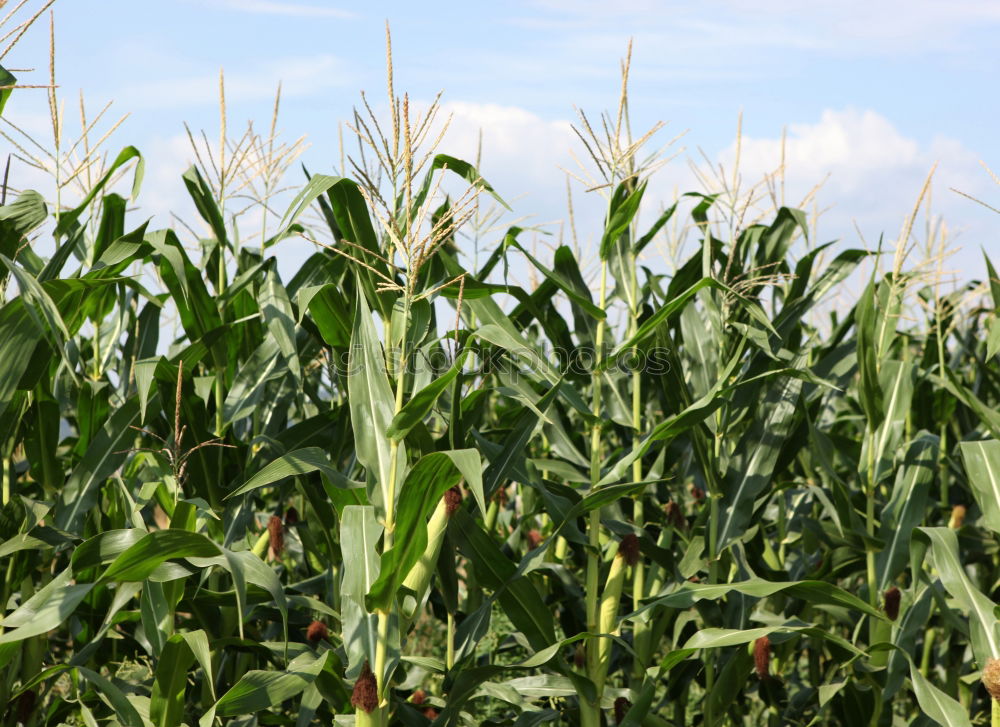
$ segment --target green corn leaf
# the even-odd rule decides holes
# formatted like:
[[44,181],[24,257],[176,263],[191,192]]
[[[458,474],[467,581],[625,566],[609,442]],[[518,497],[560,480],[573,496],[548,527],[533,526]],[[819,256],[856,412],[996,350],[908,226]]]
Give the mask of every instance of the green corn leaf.
[[886,543],[886,547],[876,554],[876,566],[880,590],[886,589],[905,567],[909,551],[909,542],[913,529],[923,521],[929,490],[935,474],[939,443],[938,437],[923,432],[908,447],[897,473],[890,500],[882,512],[880,520],[879,538]]
[[487,181],[483,179],[476,168],[467,162],[446,154],[436,154],[420,188],[414,196],[413,207],[417,208],[421,206],[430,192],[433,181],[433,175],[435,171],[446,169],[464,179],[470,184],[488,193],[503,206],[509,210],[510,208]]
[[[0,207],[0,253],[13,260],[21,249],[28,234],[43,224],[48,216],[47,207],[43,197],[37,192],[28,190],[19,194],[15,200]],[[2,76],[2,67],[0,67],[0,76]],[[40,275],[41,280],[46,279]]]
[[617,186],[613,194],[609,207],[608,217],[600,246],[600,260],[607,260],[620,236],[626,231],[638,212],[646,187],[646,181],[636,184],[634,178],[630,178]]
[[392,439],[401,440],[420,422],[430,413],[441,394],[449,387],[461,371],[466,357],[463,353],[447,371],[435,378],[422,389],[411,397],[394,417],[387,431],[387,435]]
[[67,568],[48,584],[39,590],[19,608],[3,620],[4,633],[0,635],[0,644],[14,643],[43,634],[57,627],[70,616],[93,588],[94,584],[77,584],[71,582],[72,573]]
[[139,540],[115,558],[101,576],[100,583],[132,581],[140,581],[152,574],[161,563],[170,559],[200,557],[212,557],[219,554],[219,546],[202,534],[170,529],[147,533]]
[[699,631],[686,641],[682,650],[721,648],[751,643],[762,637],[787,634],[803,634],[827,640],[856,655],[863,655],[863,652],[846,640],[834,634],[810,624],[794,624],[792,625],[770,626],[747,629],[707,628]]
[[[483,475],[483,486],[485,498],[491,498],[517,461],[524,458],[525,447],[538,423],[539,417],[533,410],[526,408],[518,416],[498,455],[491,460]],[[561,381],[545,393],[537,402],[536,409],[544,412],[555,398],[561,385]]]
[[139,712],[121,689],[103,676],[82,666],[75,668],[79,674],[92,684],[105,696],[112,706],[119,721],[127,727],[147,727],[147,723],[143,719]]
[[971,727],[967,708],[944,692],[936,687],[922,675],[919,669],[911,663],[910,675],[916,698],[924,715],[932,720],[942,727]]
[[13,87],[16,85],[17,81],[16,77],[2,66],[0,66],[0,92],[0,116],[2,114],[6,104],[13,91]]
[[857,355],[860,374],[860,387],[859,394],[861,403],[870,427],[874,429],[881,425],[884,415],[883,395],[878,373],[876,332],[877,314],[875,306],[876,296],[876,288],[873,278],[864,291],[855,309],[855,325],[857,329]]
[[535,650],[539,651],[549,646],[556,640],[552,613],[545,607],[533,585],[526,577],[516,575],[517,570],[514,564],[505,557],[485,532],[459,509],[452,517],[449,531],[456,539],[461,550],[475,565],[478,576],[485,585],[496,592],[495,596],[515,627],[519,629]]
[[192,164],[182,176],[184,184],[200,216],[209,226],[217,241],[227,244],[228,237],[222,212],[218,205],[214,191],[202,175],[198,167]]
[[[427,519],[447,490],[458,483],[463,475],[447,453],[437,452],[420,458],[404,479],[396,506],[396,516],[393,546],[382,554],[379,576],[367,594],[366,607],[369,612],[389,609],[403,580],[420,558],[427,545]],[[464,450],[473,455],[475,450]]]
[[72,210],[61,212],[59,215],[55,233],[60,236],[68,232],[90,205],[93,200],[104,188],[119,169],[125,164],[133,159],[137,160],[133,175],[133,182],[131,190],[131,199],[135,200],[138,196],[144,174],[145,164],[144,159],[138,149],[133,146],[125,146],[105,169],[105,173],[93,186],[81,202]]
[[27,308],[23,299],[17,298],[0,307],[0,416],[4,413],[14,399],[20,381],[31,363],[32,356],[44,332]]
[[365,608],[365,598],[380,575],[380,561],[378,555],[377,544],[383,533],[383,527],[375,521],[374,507],[349,505],[343,509],[341,524],[341,546],[344,553],[344,574],[341,588],[343,628],[343,639],[349,662],[347,673],[348,678],[355,678],[365,662],[375,664],[375,647],[377,639],[377,618]]
[[971,644],[978,663],[983,664],[1000,652],[1000,623],[995,614],[995,606],[989,598],[977,589],[966,573],[959,557],[958,539],[952,529],[940,527],[920,527],[915,530],[911,550],[911,561],[914,572],[918,572],[922,558],[914,546],[929,548],[933,565],[945,588],[962,610],[969,614],[969,623],[971,634]]
[[632,251],[632,256],[638,256],[655,237],[664,226],[673,216],[676,211],[677,202],[664,210],[647,232],[643,235],[633,244]]
[[401,446],[396,453],[397,462],[394,469],[391,463],[393,449],[387,434],[394,415],[395,398],[388,381],[383,354],[367,302],[359,291],[352,335],[347,377],[352,425],[355,436],[357,459],[374,477],[377,486],[368,496],[382,508],[393,507],[384,500],[391,488],[390,481],[393,471],[398,478],[404,470],[404,452]]
[[573,280],[563,277],[560,273],[545,266],[515,240],[510,244],[517,248],[546,278],[552,282],[569,297],[571,301],[577,305],[595,319],[603,321],[607,314],[591,301],[589,291],[578,286]]
[[910,362],[887,359],[882,361],[879,373],[883,407],[883,417],[875,433],[874,444],[874,482],[879,482],[892,472],[892,458],[903,436],[906,420],[909,413],[917,371]]
[[185,694],[188,678],[188,671],[195,660],[195,656],[182,634],[174,634],[165,643],[157,664],[150,701],[149,715],[152,723],[157,727],[173,727],[180,724],[183,718],[185,703]]
[[269,463],[238,488],[227,495],[226,499],[247,493],[287,478],[318,471],[328,476],[330,481],[338,485],[346,481],[340,473],[330,466],[327,454],[318,447],[307,447],[295,450],[279,457]]
[[306,185],[302,187],[290,203],[279,224],[279,228],[285,230],[302,215],[317,198],[326,193],[336,184],[341,181],[341,177],[317,174],[310,176]]
[[1000,533],[1000,441],[994,440],[974,442],[963,442],[959,446],[971,489],[981,509],[987,526],[995,533]]
[[780,593],[801,599],[812,604],[842,606],[880,619],[884,618],[884,614],[865,601],[834,585],[822,581],[772,582],[758,579],[749,581],[719,584],[698,584],[686,583],[671,593],[658,597],[644,605],[642,609],[627,616],[624,620],[633,620],[639,618],[643,612],[659,607],[665,607],[673,609],[687,609],[700,600],[716,600],[730,593],[737,593],[757,598],[764,598]]
[[718,548],[725,548],[731,542],[741,536],[752,519],[754,501],[770,482],[782,446],[795,420],[799,395],[803,382],[793,378],[776,381],[766,394],[763,404],[763,416],[754,423],[737,448],[743,455],[733,463],[727,475],[726,486],[720,509],[720,523],[718,527]]
[[605,367],[612,365],[616,359],[631,349],[644,343],[651,337],[659,326],[680,312],[689,301],[698,291],[709,287],[723,291],[727,290],[726,286],[711,278],[703,278],[661,307],[652,315],[644,320],[634,334],[616,347],[609,356],[605,363]]
[[96,504],[100,485],[127,459],[127,449],[134,440],[135,432],[131,427],[139,424],[139,409],[137,401],[133,398],[120,407],[107,421],[90,444],[82,459],[73,470],[63,488],[54,510],[54,522],[58,528],[69,531],[76,531],[83,517]]
[[301,381],[302,374],[296,339],[296,329],[294,313],[286,291],[278,278],[277,267],[273,264],[267,273],[261,286],[258,300],[263,320],[282,355],[287,366],[297,381]]
[[300,290],[298,302],[300,313],[306,308],[325,342],[331,346],[348,346],[350,342],[351,330],[350,306],[343,299],[337,286],[330,284]]

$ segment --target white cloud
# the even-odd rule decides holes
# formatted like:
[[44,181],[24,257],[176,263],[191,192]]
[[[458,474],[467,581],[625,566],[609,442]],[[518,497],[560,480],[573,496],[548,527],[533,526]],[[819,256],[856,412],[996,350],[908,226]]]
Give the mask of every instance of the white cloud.
[[[982,188],[983,177],[977,169],[977,157],[957,140],[941,137],[924,144],[905,135],[885,117],[871,110],[834,110],[826,109],[816,123],[793,124],[788,127],[785,148],[786,182],[791,203],[829,175],[822,189],[821,198],[837,207],[836,217],[848,215],[874,224],[899,211],[897,222],[908,212],[927,172],[937,163],[936,182],[941,188],[956,187],[973,190]],[[741,149],[740,168],[743,179],[751,182],[776,169],[781,159],[781,137],[763,138],[743,137]],[[728,167],[732,166],[736,153],[735,142],[720,154],[720,161]]]
[[[1000,218],[952,191],[953,188],[983,199],[996,198],[996,189],[979,165],[979,157],[958,140],[940,136],[925,142],[909,137],[885,117],[871,110],[827,110],[817,122],[789,125],[785,144],[786,204],[794,207],[818,183],[827,178],[818,194],[819,208],[826,209],[819,222],[820,242],[837,239],[849,247],[862,247],[855,224],[869,246],[874,246],[883,234],[887,248],[891,250],[907,216],[911,213],[927,174],[937,164],[930,193],[914,229],[914,240],[925,240],[926,203],[931,205],[931,213],[947,222],[956,253],[947,264],[964,278],[982,278],[982,259],[978,248],[991,242],[1000,230]],[[739,172],[744,183],[753,183],[777,169],[781,158],[781,136],[766,138],[743,137]],[[718,161],[731,170],[736,155],[735,142],[719,154]]]
[[[820,209],[828,208],[818,224],[821,241],[839,239],[844,246],[860,246],[855,223],[871,245],[884,233],[887,243],[896,237],[906,216],[911,212],[927,173],[937,164],[930,203],[933,214],[942,216],[964,250],[950,262],[966,277],[981,276],[981,259],[978,248],[1000,232],[1000,218],[951,191],[952,187],[987,200],[997,197],[997,191],[981,168],[978,156],[957,140],[941,136],[923,142],[906,134],[886,117],[872,110],[826,109],[815,122],[789,125],[785,143],[786,203],[794,207],[817,183],[825,181],[818,195]],[[444,108],[455,116],[441,150],[473,161],[480,128],[483,133],[482,172],[505,198],[524,195],[513,202],[516,214],[531,214],[534,221],[554,221],[566,217],[565,176],[560,168],[577,169],[573,156],[585,154],[567,119],[547,119],[517,107],[451,101]],[[751,184],[776,170],[782,157],[780,132],[771,137],[742,137],[740,174],[745,184]],[[667,165],[655,178],[647,194],[651,210],[670,203],[676,193],[697,189],[697,183],[681,158]],[[585,247],[599,236],[605,203],[594,194],[584,195],[578,183],[572,183],[579,238]],[[731,171],[735,155],[735,142],[714,155],[715,160]],[[923,228],[918,224],[917,237],[923,236]],[[548,228],[556,234],[557,223]]]
[[[475,159],[480,132],[482,136],[483,159],[484,175],[511,182],[514,190],[521,191],[526,182],[532,186],[547,184],[561,177],[556,165],[565,165],[570,161],[569,152],[577,140],[567,120],[547,120],[523,108],[493,104],[481,104],[457,101],[444,103],[442,111],[453,116],[441,151],[471,160]],[[492,182],[496,186],[501,182]]]
[[[980,245],[993,239],[1000,228],[1000,218],[948,190],[953,187],[989,201],[997,199],[997,191],[979,165],[977,155],[957,140],[943,136],[923,141],[913,137],[875,110],[850,109],[825,109],[815,121],[788,125],[785,148],[787,204],[794,205],[817,183],[829,176],[819,194],[820,207],[830,207],[820,221],[820,242],[836,238],[853,247],[861,245],[854,230],[855,221],[871,245],[884,233],[887,242],[893,240],[914,203],[927,171],[938,162],[931,208],[946,219],[967,249],[951,262],[966,277],[981,277]],[[566,217],[565,174],[559,167],[576,170],[574,154],[582,159],[585,153],[567,118],[547,118],[515,106],[454,101],[444,104],[442,112],[453,115],[451,125],[439,151],[474,162],[482,130],[482,173],[514,208],[514,216],[531,215],[531,222],[548,222],[554,240],[560,229],[557,221]],[[178,134],[141,143],[147,159],[147,173],[140,199],[143,216],[155,214],[154,228],[171,224],[168,213],[173,210],[197,229],[200,225],[180,178],[193,158],[185,135]],[[781,158],[780,130],[771,136],[743,136],[739,172],[747,185],[776,170]],[[605,202],[595,193],[585,195],[577,182],[572,185],[579,240],[587,250],[599,237]],[[675,193],[697,188],[683,160],[676,160],[658,174],[646,195],[652,207],[671,202]],[[735,143],[709,156],[730,171],[735,157]],[[286,249],[283,254],[288,264],[301,262],[309,251]],[[43,127],[42,119],[31,118],[28,125]],[[492,245],[495,235],[485,240]]]
[[197,230],[202,226],[181,177],[195,159],[188,138],[184,133],[168,137],[157,137],[145,144],[146,171],[139,199],[142,216],[153,216],[152,229],[172,226],[171,211]]
[[242,12],[257,14],[281,15],[293,17],[324,17],[344,19],[349,19],[357,17],[356,13],[349,11],[332,7],[266,0],[216,0],[213,4]]
[[[342,61],[329,53],[313,56],[284,58],[264,65],[253,71],[230,72],[225,75],[226,99],[230,102],[267,100],[273,98],[277,84],[281,82],[283,96],[304,96],[329,88],[345,85],[348,79]],[[218,102],[219,82],[218,73],[207,73],[179,78],[154,79],[126,88],[118,95],[129,108],[169,108],[213,105]]]

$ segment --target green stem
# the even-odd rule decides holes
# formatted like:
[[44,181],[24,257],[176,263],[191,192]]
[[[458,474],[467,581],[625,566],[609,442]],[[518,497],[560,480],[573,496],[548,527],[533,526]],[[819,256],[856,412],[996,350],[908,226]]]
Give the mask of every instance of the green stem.
[[224,389],[224,372],[220,370],[216,372],[214,384],[214,396],[216,404],[215,419],[215,436],[222,436],[224,428],[224,400],[225,396]]
[[[875,551],[870,545],[866,550],[866,556],[867,576],[869,588],[869,601],[872,606],[878,606],[877,578],[875,558]],[[869,536],[874,536],[874,501],[871,493],[867,499],[866,508],[866,531]]]
[[787,533],[787,503],[783,492],[779,493],[778,508],[778,534],[779,538],[778,555],[779,562],[782,568],[785,568],[786,554],[786,547],[785,540]]
[[[215,423],[215,436],[222,437],[224,426],[223,414],[225,394],[224,389],[225,383],[224,379],[225,371],[224,367],[216,371],[214,386],[214,397],[216,402]],[[225,255],[227,247],[225,239],[218,239],[218,259],[216,287],[218,301],[222,301],[227,285]],[[220,179],[220,217],[224,222],[225,216],[225,206],[224,183]],[[224,317],[224,307],[220,306],[219,314]],[[221,482],[221,470],[219,473]]]
[[[868,444],[868,475],[866,505],[866,531],[870,540],[866,548],[866,565],[869,595],[869,603],[876,609],[879,605],[879,596],[876,566],[876,555],[871,541],[874,537],[876,524],[875,517],[875,497],[876,489],[874,479],[875,464],[874,455],[875,433],[869,426],[870,433]],[[876,643],[886,636],[882,633],[886,628],[880,620],[869,617],[869,645]],[[888,652],[882,651],[872,655],[869,663],[874,667],[884,666],[888,658]],[[876,700],[870,724],[874,726],[879,723],[881,708],[881,700]]]
[[[638,362],[639,350],[636,346],[633,350],[636,360],[632,363],[636,366],[632,372],[632,403],[633,452],[637,452],[641,445],[642,415],[642,377]],[[633,637],[636,653],[633,665],[633,677],[640,681],[645,668],[651,657],[650,622],[635,622],[633,629]],[[633,258],[630,265],[631,281],[629,337],[633,336],[637,331],[639,313],[636,262]],[[641,559],[633,567],[633,610],[638,610],[646,593],[646,568]],[[641,531],[644,527],[644,504],[641,492],[634,503],[634,524]],[[643,480],[643,470],[641,457],[636,457],[632,466],[632,481],[638,482]]]
[[95,321],[94,326],[94,333],[92,341],[93,357],[93,366],[92,377],[95,382],[100,380],[101,375],[100,366],[100,341],[99,343],[100,323]]
[[[379,705],[377,712],[384,714],[378,718],[388,720],[388,701],[386,697],[388,677],[385,673],[387,660],[389,628],[391,613],[386,610],[378,610],[378,626],[374,672],[376,677]],[[392,548],[395,523],[395,502],[399,440],[393,439],[390,444],[390,467],[388,483],[383,483],[383,490],[385,514],[383,544],[383,554]],[[395,396],[394,415],[399,413],[403,404],[406,364],[405,359],[400,361],[400,366],[397,372]],[[411,303],[410,292],[408,288],[404,294],[404,325],[408,318]],[[390,358],[394,355],[389,351]]]
[[687,714],[687,704],[689,696],[689,687],[685,686],[679,698],[674,701],[674,713],[673,720],[676,725],[683,725],[687,724],[686,718]]
[[[588,542],[586,581],[586,605],[587,629],[592,634],[598,633],[599,625],[600,518],[600,508],[590,512],[588,527]],[[597,419],[591,429],[590,456],[590,482],[592,491],[600,480],[601,454],[601,439],[600,416],[602,394],[599,369],[603,352],[604,320],[598,320],[595,337],[594,371],[592,375],[593,398],[592,411]],[[601,640],[591,637],[586,641],[587,675],[596,687],[595,701],[580,699],[581,723],[584,727],[600,727],[603,685],[598,686],[598,679],[600,659]],[[600,283],[599,305],[602,310],[606,307],[607,287],[607,262],[602,260]]]
[[[946,454],[947,450],[947,423],[942,420],[940,430],[940,440],[938,449],[940,492],[939,496],[941,509],[946,513],[949,506]],[[935,302],[935,312],[936,344],[939,372],[940,376],[945,377],[945,360],[943,334],[941,322],[941,309],[940,302],[938,298]],[[938,289],[935,285],[935,295],[937,299]]]
[[[875,532],[875,484],[874,480],[875,468],[874,452],[875,440],[875,431],[869,426],[867,464],[866,531],[869,537],[873,539]],[[872,606],[878,607],[877,577],[875,559],[875,552],[870,543],[866,548],[866,559],[869,596],[869,601]]]
[[[722,493],[716,475],[721,457],[721,434],[723,430],[722,411],[716,412],[716,429],[713,445],[711,464],[705,481],[709,488],[709,501],[708,544],[709,566],[708,582],[713,585],[719,581],[718,541],[719,503]],[[714,711],[712,707],[713,702],[710,696],[715,687],[715,667],[716,649],[706,650],[704,658],[705,670],[705,724],[714,725]],[[722,374],[720,362],[719,376]]]
[[10,458],[6,457],[0,461],[0,468],[3,468],[0,472],[0,478],[2,478],[2,505],[5,506],[10,502],[11,496],[11,483],[12,479]]
[[449,672],[453,668],[455,659],[455,626],[454,615],[449,611],[447,615],[447,636],[446,667]]

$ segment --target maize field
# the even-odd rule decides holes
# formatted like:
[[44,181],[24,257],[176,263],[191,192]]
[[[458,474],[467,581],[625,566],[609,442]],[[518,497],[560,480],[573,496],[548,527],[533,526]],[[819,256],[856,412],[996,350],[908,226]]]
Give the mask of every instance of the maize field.
[[[342,169],[307,169],[296,162],[300,148],[254,127],[213,140],[191,132],[196,161],[180,180],[198,218],[153,225],[142,212],[145,165],[139,148],[65,140],[57,89],[21,89],[7,70],[0,100],[6,118],[25,94],[49,94],[56,132],[41,152],[5,127],[3,153],[52,171],[52,189],[24,189],[9,166],[0,207],[0,570],[0,725],[150,727],[565,725],[630,727],[1000,725],[1000,497],[1000,281],[987,255],[980,280],[951,282],[942,271],[948,238],[919,219],[930,177],[899,237],[868,248],[816,239],[809,213],[729,184],[664,200],[650,198],[661,129],[635,132],[629,126],[626,58],[618,107],[578,118],[579,152],[591,177],[574,188],[575,204],[599,210],[604,226],[537,240],[531,229],[500,223],[517,191],[492,187],[488,165],[452,156],[438,142],[443,120],[436,103],[419,108],[389,82],[387,98],[358,103]],[[289,277],[277,263],[292,239],[310,243],[309,255]]]

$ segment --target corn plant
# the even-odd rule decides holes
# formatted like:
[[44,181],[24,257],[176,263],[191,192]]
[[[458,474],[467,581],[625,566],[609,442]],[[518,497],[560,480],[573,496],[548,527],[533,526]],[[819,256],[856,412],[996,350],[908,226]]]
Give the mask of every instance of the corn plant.
[[[482,204],[503,211],[510,194],[487,183],[484,170],[439,148],[446,123],[437,101],[418,111],[393,85],[391,54],[387,98],[363,103],[347,125],[358,143],[336,173],[293,168],[304,142],[279,139],[274,114],[268,135],[232,134],[223,108],[218,141],[189,131],[197,162],[180,179],[201,219],[157,230],[141,217],[143,158],[133,146],[109,156],[88,143],[65,145],[53,87],[53,153],[24,160],[53,171],[55,198],[19,188],[16,173],[0,211],[0,405],[2,617],[0,624],[0,718],[4,725],[438,725],[791,725],[1000,724],[1000,624],[995,616],[1000,532],[999,281],[988,258],[983,281],[951,286],[942,273],[946,239],[938,227],[927,230],[925,262],[915,261],[913,212],[889,255],[817,241],[807,213],[784,205],[765,185],[741,190],[738,174],[661,206],[648,183],[663,161],[659,125],[638,136],[630,130],[625,57],[619,103],[612,113],[580,117],[581,181],[605,216],[589,254],[561,244],[542,254],[523,226],[483,227]],[[291,236],[313,241],[314,251],[289,280],[282,280],[275,259]],[[661,242],[677,259],[652,260]],[[538,285],[516,284],[526,269]]]

